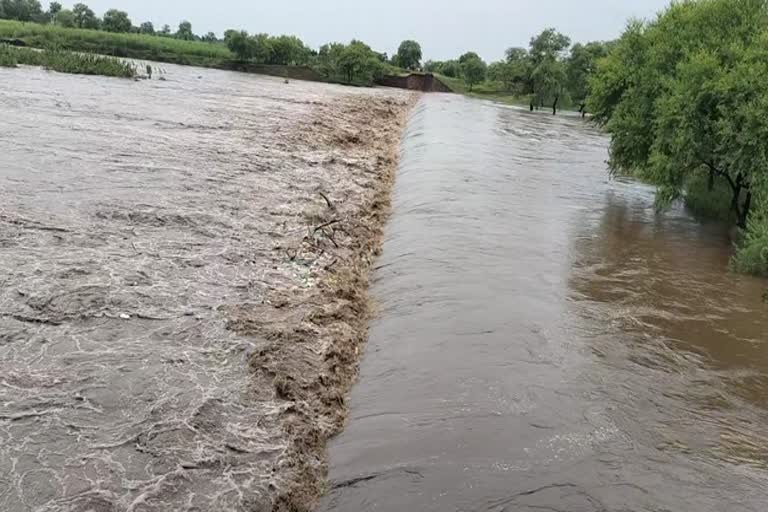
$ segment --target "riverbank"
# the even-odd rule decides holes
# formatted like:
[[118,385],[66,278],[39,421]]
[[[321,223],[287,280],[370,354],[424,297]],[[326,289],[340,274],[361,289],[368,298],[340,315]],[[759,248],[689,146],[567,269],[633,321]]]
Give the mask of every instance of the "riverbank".
[[112,509],[157,512],[183,509],[191,502],[201,511],[310,510],[324,486],[326,439],[341,429],[346,413],[345,395],[355,376],[359,354],[366,339],[368,270],[380,247],[402,127],[416,96],[401,90],[360,89],[169,65],[162,80],[137,82],[0,67],[0,79],[7,88],[0,100],[5,122],[0,127],[0,201],[0,259],[7,275],[0,296],[0,402],[0,509],[10,512]]

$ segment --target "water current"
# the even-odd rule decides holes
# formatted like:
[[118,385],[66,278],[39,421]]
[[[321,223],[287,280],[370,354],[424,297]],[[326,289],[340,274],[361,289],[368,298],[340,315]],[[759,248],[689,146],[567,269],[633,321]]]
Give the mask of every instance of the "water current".
[[[368,90],[164,64],[151,81],[67,75],[32,68],[0,69],[0,512],[176,512],[267,511],[296,478],[284,414],[293,404],[277,398],[271,381],[258,381],[248,365],[250,355],[266,346],[269,316],[260,317],[262,329],[231,328],[232,319],[248,322],[247,312],[266,307],[275,289],[289,299],[312,286],[312,265],[331,264],[332,245],[325,259],[295,250],[317,213],[329,208],[318,190],[334,201],[336,216],[362,207],[376,179],[380,155],[366,148],[377,123],[360,128],[360,116],[391,111],[393,102],[366,113],[375,98],[397,98],[401,91]],[[331,143],[339,135],[345,147]]]
[[608,179],[606,138],[577,117],[538,114],[455,96],[427,95],[413,113],[402,146],[402,158],[394,192],[394,206],[372,291],[378,306],[359,380],[352,394],[350,421],[345,431],[330,447],[332,488],[321,510],[345,512],[380,511],[763,511],[768,505],[768,316],[760,299],[765,282],[727,273],[731,248],[726,227],[697,221],[680,206],[657,213],[651,187],[630,181]]

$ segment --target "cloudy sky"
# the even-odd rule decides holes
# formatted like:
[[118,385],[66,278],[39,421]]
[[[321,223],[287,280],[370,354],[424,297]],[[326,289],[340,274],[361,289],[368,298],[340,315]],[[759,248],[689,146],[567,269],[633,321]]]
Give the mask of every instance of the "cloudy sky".
[[[649,17],[668,4],[669,0],[424,0],[393,0],[373,2],[369,0],[285,0],[277,1],[255,0],[187,0],[183,2],[163,0],[83,0],[99,14],[112,7],[127,11],[135,25],[149,19],[157,28],[166,23],[175,28],[182,19],[189,19],[196,33],[215,32],[219,35],[228,28],[242,28],[251,32],[284,33],[297,35],[309,45],[315,47],[330,41],[346,42],[353,38],[362,39],[378,51],[393,53],[402,39],[414,38],[421,43],[425,59],[448,59],[470,50],[475,51],[488,61],[501,58],[505,48],[512,46],[526,46],[532,34],[552,25],[576,41],[601,40],[617,37],[629,17]],[[75,0],[63,0],[68,7]]]

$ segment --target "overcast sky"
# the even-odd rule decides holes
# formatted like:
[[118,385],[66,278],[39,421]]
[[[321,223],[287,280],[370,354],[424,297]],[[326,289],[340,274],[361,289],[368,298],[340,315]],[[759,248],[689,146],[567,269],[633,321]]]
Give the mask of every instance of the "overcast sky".
[[[425,59],[447,60],[472,49],[489,61],[500,59],[505,49],[511,46],[526,46],[532,35],[549,26],[555,27],[577,41],[603,40],[618,37],[629,17],[649,17],[668,4],[669,0],[424,0],[393,0],[373,2],[369,0],[187,0],[183,2],[163,0],[83,0],[101,16],[105,10],[114,7],[128,12],[134,24],[149,20],[158,28],[167,23],[175,30],[180,20],[187,19],[192,23],[194,32],[200,34],[212,31],[220,35],[228,28],[240,28],[252,32],[283,33],[296,35],[313,48],[330,41],[348,42],[352,38],[361,39],[378,51],[394,52],[401,40],[413,38],[421,43]],[[68,8],[76,0],[63,0]]]

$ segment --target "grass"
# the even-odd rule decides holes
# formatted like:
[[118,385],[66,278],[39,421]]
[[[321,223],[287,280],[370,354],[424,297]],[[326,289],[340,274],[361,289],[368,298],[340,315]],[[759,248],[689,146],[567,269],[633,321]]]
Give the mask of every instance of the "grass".
[[110,76],[117,77],[131,78],[137,76],[137,71],[134,65],[116,58],[87,54],[75,53],[63,50],[43,50],[39,51],[27,48],[14,48],[7,45],[0,45],[0,66],[14,67],[20,64],[35,66],[41,66],[47,69],[67,73]]
[[750,220],[744,237],[731,261],[731,266],[733,270],[739,273],[751,274],[764,277],[768,277],[768,218],[764,215],[755,215]]
[[129,58],[211,67],[223,66],[225,61],[234,61],[234,56],[224,44],[180,40],[171,38],[141,34],[113,33],[94,30],[65,28],[47,25],[6,20],[0,20],[0,38],[21,39],[31,47],[47,49],[59,49]]

